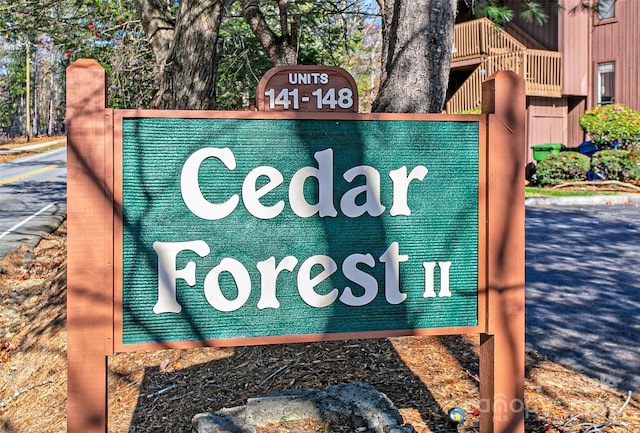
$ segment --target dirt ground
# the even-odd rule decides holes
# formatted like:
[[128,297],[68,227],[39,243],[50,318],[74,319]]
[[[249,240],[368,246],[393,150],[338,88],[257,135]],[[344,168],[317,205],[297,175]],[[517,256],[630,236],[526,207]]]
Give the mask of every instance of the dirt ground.
[[[190,432],[190,421],[195,414],[244,404],[247,398],[276,390],[296,388],[323,388],[341,382],[367,382],[387,395],[399,409],[405,420],[421,433],[453,431],[446,419],[446,411],[454,405],[465,409],[468,419],[460,431],[476,432],[479,416],[477,337],[449,336],[445,337],[418,337],[233,348],[214,348],[117,354],[109,357],[109,432]],[[8,255],[0,265],[0,432],[66,432],[66,347],[65,314],[66,227],[64,223],[56,232],[42,240],[33,251],[22,250]],[[628,396],[576,372],[568,370],[534,353],[528,353],[526,361],[526,432],[640,432],[640,394]],[[342,431],[337,427],[300,422],[284,422],[269,429],[269,433],[288,432]]]

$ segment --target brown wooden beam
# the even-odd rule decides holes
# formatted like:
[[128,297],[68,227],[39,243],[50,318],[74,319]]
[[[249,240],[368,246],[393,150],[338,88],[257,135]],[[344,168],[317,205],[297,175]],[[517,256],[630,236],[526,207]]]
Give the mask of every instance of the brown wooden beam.
[[525,84],[523,79],[513,72],[501,71],[494,74],[483,84],[482,107],[483,114],[488,114],[487,211],[488,252],[487,267],[487,332],[480,337],[480,396],[481,402],[480,431],[484,433],[524,433],[525,305],[524,301],[525,285],[524,187],[525,175]]
[[67,342],[68,376],[67,432],[74,433],[106,432],[107,396],[106,390],[107,368],[107,355],[112,351],[112,257],[112,173],[110,173],[113,156],[106,143],[111,135],[105,124],[109,114],[106,110],[106,82],[105,71],[96,61],[83,59],[75,62],[67,68],[67,112],[66,116],[68,152],[67,163],[67,228],[68,232],[67,249],[68,258],[67,277]]

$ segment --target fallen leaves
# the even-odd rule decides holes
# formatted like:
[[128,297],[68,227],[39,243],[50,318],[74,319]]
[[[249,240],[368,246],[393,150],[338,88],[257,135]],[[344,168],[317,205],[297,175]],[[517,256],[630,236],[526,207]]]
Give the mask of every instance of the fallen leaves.
[[0,339],[0,369],[10,358],[12,353],[15,352],[19,348],[19,344],[13,343],[15,342]]

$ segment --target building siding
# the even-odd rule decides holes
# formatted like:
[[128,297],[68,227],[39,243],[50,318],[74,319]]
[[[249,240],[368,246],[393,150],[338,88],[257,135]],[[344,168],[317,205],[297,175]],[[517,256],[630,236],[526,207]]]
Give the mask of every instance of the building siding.
[[548,17],[548,21],[543,25],[533,22],[527,22],[521,15],[524,9],[522,0],[508,0],[504,2],[509,8],[513,10],[514,14],[512,22],[534,39],[547,50],[558,51],[558,7],[551,1],[545,1],[540,3],[544,11]]
[[576,0],[565,0],[560,3],[562,7],[558,10],[558,50],[563,54],[563,77],[562,84],[563,94],[586,96],[590,90],[590,48],[589,35],[591,27],[590,13],[585,11],[578,12],[571,9],[575,6]]
[[615,18],[599,22],[595,16],[592,28],[592,71],[593,77],[590,90],[593,94],[589,101],[591,107],[597,103],[597,65],[602,62],[615,61],[615,101],[627,105],[636,110],[640,110],[640,71],[637,66],[640,61],[640,40],[638,29],[640,22],[640,6],[636,0],[617,0],[615,7]]
[[536,97],[529,97],[527,111],[527,136],[530,147],[532,145],[550,143],[560,143],[566,146],[567,126],[567,102],[566,98],[560,98],[556,99]]

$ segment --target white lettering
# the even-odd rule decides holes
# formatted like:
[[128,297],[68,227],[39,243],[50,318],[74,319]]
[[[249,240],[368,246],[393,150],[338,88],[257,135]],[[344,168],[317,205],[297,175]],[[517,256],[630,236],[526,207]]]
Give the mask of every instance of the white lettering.
[[[432,298],[436,297],[434,286],[434,271],[436,264],[435,262],[423,262],[424,274],[424,289],[423,298]],[[437,264],[440,269],[440,289],[438,297],[451,297],[451,294],[449,286],[449,275],[451,262],[438,262]]]
[[153,313],[158,314],[167,312],[174,313],[179,313],[183,309],[177,301],[177,291],[176,280],[179,278],[183,279],[191,287],[195,285],[196,281],[195,271],[196,265],[191,261],[181,270],[176,270],[176,258],[179,253],[186,250],[193,251],[201,257],[205,257],[210,253],[210,249],[206,242],[200,240],[187,242],[154,242],[153,247],[157,254],[158,258],[158,296],[157,301],[153,308]]
[[329,75],[326,73],[313,72],[311,73],[288,73],[288,80],[289,84],[294,85],[322,84],[328,84],[329,80]]
[[276,296],[277,277],[284,269],[292,273],[299,260],[292,256],[287,256],[276,266],[275,256],[268,259],[257,263],[257,267],[261,275],[261,297],[257,304],[258,309],[272,308],[277,309],[281,305]]
[[[318,166],[306,166],[297,170],[292,177],[288,189],[288,198],[291,209],[299,217],[306,218],[316,215],[323,217],[336,217],[338,213],[334,205],[334,160],[333,149],[329,148],[313,154]],[[203,148],[193,153],[186,161],[182,169],[180,184],[183,201],[189,210],[198,217],[207,220],[218,220],[227,217],[236,209],[240,199],[239,194],[231,194],[227,200],[221,203],[212,203],[205,198],[200,188],[199,173],[203,162],[209,158],[216,158],[230,171],[236,170],[236,160],[230,148]],[[386,209],[381,200],[382,193],[381,189],[380,172],[374,167],[362,165],[350,168],[343,173],[343,178],[351,184],[358,176],[364,176],[364,184],[347,190],[340,199],[340,209],[347,218],[358,218],[366,213],[375,218],[382,215]],[[270,205],[263,205],[262,198],[283,184],[285,178],[278,169],[268,166],[259,166],[250,171],[242,182],[241,191],[244,206],[252,216],[262,219],[273,219],[283,212],[285,204],[281,199]],[[390,210],[390,216],[410,215],[411,211],[408,204],[409,188],[412,181],[424,179],[429,171],[424,165],[414,167],[409,174],[406,166],[390,171],[389,176],[392,181],[392,206]],[[314,190],[310,183],[314,182],[317,202],[310,203],[305,191],[310,195]]]
[[[355,187],[345,193],[340,200],[340,207],[343,213],[348,217],[355,218],[367,213],[374,217],[381,215],[385,209],[381,202],[380,195],[381,197],[380,175],[378,171],[372,167],[368,166],[359,166],[351,168],[342,175],[348,182],[352,182],[356,176],[365,176],[365,184],[361,186]],[[356,199],[360,194],[364,194],[365,200],[361,206],[356,203]]]
[[423,262],[424,274],[424,289],[423,298],[433,298],[437,296],[434,289],[434,271],[436,264],[435,262]]
[[347,286],[340,297],[340,301],[347,305],[357,307],[366,305],[374,300],[378,293],[378,284],[376,278],[357,268],[357,263],[363,263],[372,268],[375,266],[375,260],[371,254],[354,254],[347,257],[343,262],[342,269],[344,276],[351,281],[359,285],[364,289],[364,293],[360,296],[355,296],[351,288]]
[[437,262],[440,269],[440,274],[441,280],[440,289],[438,297],[451,297],[449,278],[449,274],[451,265],[451,262]]
[[[289,188],[289,200],[292,210],[299,216],[304,218],[309,217],[317,213],[321,217],[335,217],[337,212],[333,204],[333,149],[325,149],[314,154],[315,159],[318,161],[318,168],[312,167],[304,167],[300,169],[293,175]],[[309,204],[304,193],[304,187],[307,179],[312,177],[316,178],[318,185],[318,203],[314,204]]]
[[[271,206],[265,206],[258,200],[262,197],[276,188],[281,185],[284,179],[282,175],[277,169],[267,166],[262,166],[254,169],[248,174],[243,183],[242,188],[242,197],[244,205],[248,212],[254,216],[261,219],[270,219],[274,218],[280,214],[284,208],[284,201],[279,201]],[[256,188],[256,182],[260,176],[268,176],[269,182],[259,188]]]
[[[251,281],[249,273],[243,265],[238,260],[231,258],[223,258],[219,265],[211,269],[205,278],[204,283],[204,293],[208,303],[217,310],[224,312],[229,312],[234,311],[242,307],[250,297],[251,289]],[[222,292],[219,282],[219,277],[222,272],[229,272],[235,281],[237,292],[237,297],[233,300],[227,299]]]
[[[328,307],[338,300],[349,307],[362,307],[374,301],[380,291],[377,279],[362,267],[367,266],[369,271],[375,269],[376,261],[370,253],[356,253],[345,257],[341,268],[343,277],[356,285],[346,285],[341,294],[339,289],[328,286],[329,278],[339,270],[336,262],[328,255],[313,255],[302,263],[296,275],[297,290],[300,297],[307,305],[316,308]],[[153,247],[158,256],[158,297],[153,309],[154,314],[169,313],[180,313],[182,308],[177,299],[176,279],[183,279],[190,288],[196,284],[196,264],[190,260],[183,269],[176,269],[177,257],[182,251],[190,251],[203,258],[211,253],[206,241],[198,240],[188,242],[154,242]],[[238,259],[224,258],[206,274],[203,285],[206,301],[215,309],[222,312],[232,312],[244,307],[250,297],[252,289],[251,277],[246,267]],[[281,308],[277,295],[278,280],[283,271],[293,274],[298,262],[295,256],[286,256],[278,263],[273,256],[256,263],[256,267],[260,273],[260,297],[256,305],[258,310]],[[398,242],[392,242],[379,258],[379,262],[384,263],[384,289],[386,302],[392,305],[401,304],[409,295],[400,291],[400,263],[409,261],[409,256],[400,254]],[[452,261],[422,262],[424,273],[424,287],[423,298],[443,298],[452,296],[450,289],[450,270]],[[440,289],[437,295],[434,289],[434,277],[436,265],[440,270]],[[224,280],[224,293],[220,278],[225,271],[232,278]],[[290,286],[292,277],[286,277],[285,288]],[[318,293],[317,288],[325,281],[322,291],[327,293]]]
[[[303,262],[298,272],[297,279],[298,291],[304,302],[313,307],[320,308],[326,307],[332,304],[338,296],[338,289],[334,288],[329,293],[322,295],[314,291],[315,287],[335,273],[337,269],[337,265],[333,259],[325,255],[314,255]],[[320,265],[323,269],[315,277],[311,277],[312,268],[316,265]]]
[[418,180],[422,181],[428,172],[426,166],[416,166],[407,176],[407,168],[406,166],[390,171],[389,175],[393,182],[393,204],[389,214],[392,216],[404,215],[409,216],[411,213],[408,203],[408,192],[409,186],[412,180]]
[[230,170],[235,170],[236,164],[234,156],[232,152],[229,148],[203,148],[195,152],[188,158],[183,167],[181,175],[181,191],[183,200],[188,209],[195,215],[206,220],[218,220],[224,218],[233,212],[239,201],[238,195],[234,194],[227,201],[222,204],[217,204],[211,203],[205,199],[200,189],[199,182],[199,169],[204,160],[214,157],[218,159]]
[[408,261],[408,255],[399,255],[399,245],[397,242],[393,242],[383,254],[379,258],[380,262],[385,263],[385,298],[387,302],[393,305],[400,304],[407,298],[407,293],[400,293],[400,263]]

